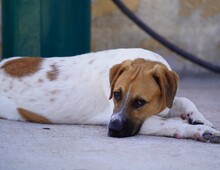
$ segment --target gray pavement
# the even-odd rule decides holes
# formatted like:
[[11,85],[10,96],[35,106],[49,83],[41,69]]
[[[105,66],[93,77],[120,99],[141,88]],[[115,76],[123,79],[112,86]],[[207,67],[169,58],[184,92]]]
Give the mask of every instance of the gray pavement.
[[[171,170],[173,169],[178,170],[204,169],[215,170],[220,169],[220,145],[199,142],[191,140],[182,140],[164,137],[145,136],[139,135],[132,137],[119,139],[107,137],[107,131],[106,127],[96,126],[68,125],[47,125],[10,121],[0,119],[0,170],[81,170],[109,170],[113,169],[126,170],[152,170],[156,169]],[[220,77],[216,78],[194,78],[181,80],[180,88],[178,92],[179,96],[186,96],[193,100],[199,108],[200,111],[220,130]]]

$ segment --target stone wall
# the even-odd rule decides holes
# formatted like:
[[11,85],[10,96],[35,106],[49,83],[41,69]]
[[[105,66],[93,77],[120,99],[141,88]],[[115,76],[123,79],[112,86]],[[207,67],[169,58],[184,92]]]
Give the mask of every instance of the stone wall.
[[[139,17],[152,28],[170,41],[177,45],[207,61],[220,65],[220,1],[210,0],[149,0],[123,0],[124,3]],[[103,50],[112,48],[135,47],[139,47],[151,50],[159,53],[167,59],[174,69],[183,74],[203,74],[208,72],[179,57],[169,50],[168,50],[146,34],[122,14],[110,0],[92,0],[92,50],[95,51]]]

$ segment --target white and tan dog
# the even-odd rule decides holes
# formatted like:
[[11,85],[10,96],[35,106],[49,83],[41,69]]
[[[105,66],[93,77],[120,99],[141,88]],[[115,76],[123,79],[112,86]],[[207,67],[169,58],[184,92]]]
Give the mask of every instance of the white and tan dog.
[[[3,60],[0,65],[0,117],[6,119],[28,121],[41,123],[82,124],[108,124],[108,135],[114,137],[125,137],[134,135],[138,133],[143,134],[165,136],[180,138],[190,138],[215,143],[220,143],[220,132],[211,127],[214,126],[201,114],[193,103],[188,99],[175,97],[178,86],[178,76],[161,56],[149,51],[141,49],[117,49],[71,57],[37,58],[19,57]],[[178,119],[174,117],[180,117],[183,119]],[[113,99],[114,103],[108,99]]]

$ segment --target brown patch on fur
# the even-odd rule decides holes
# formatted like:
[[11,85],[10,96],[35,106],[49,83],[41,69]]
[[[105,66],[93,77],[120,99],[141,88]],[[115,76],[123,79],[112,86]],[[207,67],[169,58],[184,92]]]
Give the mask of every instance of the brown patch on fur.
[[46,118],[40,115],[35,113],[22,108],[17,108],[18,111],[21,116],[26,120],[32,122],[47,124],[48,124],[52,123]]
[[28,57],[24,58],[20,58],[8,61],[4,64],[1,68],[5,70],[6,73],[13,77],[22,77],[27,76],[31,74],[33,74],[39,70],[40,68],[41,62],[42,64],[43,59],[38,57]]
[[47,72],[47,78],[51,81],[56,80],[58,76],[59,72],[59,71],[56,65],[54,64],[49,66],[53,69],[52,70]]

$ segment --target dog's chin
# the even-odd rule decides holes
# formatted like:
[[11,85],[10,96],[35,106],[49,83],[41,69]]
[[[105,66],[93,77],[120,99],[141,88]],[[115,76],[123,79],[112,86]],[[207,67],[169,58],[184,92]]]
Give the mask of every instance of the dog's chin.
[[111,137],[115,137],[120,138],[133,136],[137,134],[138,133],[132,133],[120,131],[110,130],[109,128],[108,132],[108,136]]
[[136,135],[137,135],[140,130],[140,129],[139,125],[138,128],[133,129],[135,130],[130,130],[126,129],[128,130],[125,129],[120,131],[109,129],[108,130],[108,136],[111,137],[115,137],[119,138],[130,137]]

